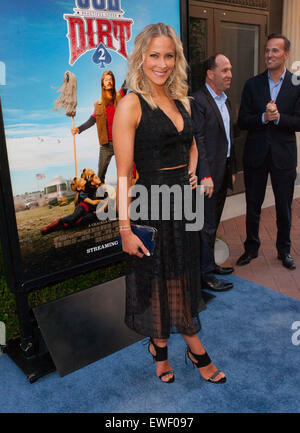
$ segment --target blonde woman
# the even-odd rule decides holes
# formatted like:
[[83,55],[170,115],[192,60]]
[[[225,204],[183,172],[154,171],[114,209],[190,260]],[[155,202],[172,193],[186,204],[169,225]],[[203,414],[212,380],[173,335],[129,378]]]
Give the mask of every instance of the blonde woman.
[[[126,87],[132,91],[120,101],[116,110],[113,127],[113,140],[116,159],[118,180],[118,205],[120,230],[123,250],[130,255],[128,262],[129,267],[126,277],[126,308],[125,321],[128,327],[140,334],[150,337],[148,349],[157,365],[156,375],[166,384],[174,381],[175,375],[168,360],[167,347],[168,339],[171,333],[181,333],[187,345],[187,354],[193,365],[198,367],[203,378],[214,383],[225,383],[226,377],[212,363],[200,341],[197,334],[201,327],[198,313],[206,307],[201,296],[201,278],[199,264],[200,247],[198,232],[186,231],[186,221],[182,213],[181,219],[174,218],[175,203],[171,193],[169,202],[171,218],[167,220],[162,217],[163,212],[160,208],[159,220],[151,218],[151,208],[158,203],[151,202],[151,187],[165,185],[196,188],[197,180],[195,175],[198,157],[190,116],[186,70],[187,66],[180,40],[173,28],[162,23],[148,25],[136,38],[134,48],[129,61],[129,70],[126,80]],[[133,161],[140,176],[136,185],[143,185],[149,193],[144,211],[148,211],[148,216],[137,223],[157,227],[157,235],[154,253],[150,256],[146,248],[139,238],[131,231],[128,194],[131,183]]]

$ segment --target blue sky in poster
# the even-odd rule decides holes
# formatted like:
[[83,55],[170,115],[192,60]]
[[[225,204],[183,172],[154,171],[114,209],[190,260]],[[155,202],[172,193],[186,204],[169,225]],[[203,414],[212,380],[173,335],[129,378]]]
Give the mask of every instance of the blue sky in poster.
[[[40,189],[53,177],[58,175],[68,178],[74,177],[73,141],[70,131],[73,122],[61,110],[57,112],[53,111],[53,102],[59,95],[56,91],[62,84],[65,70],[70,70],[76,75],[78,88],[77,93],[78,102],[75,124],[79,125],[89,117],[93,110],[93,103],[100,97],[100,77],[105,69],[110,69],[115,73],[117,87],[120,87],[126,75],[127,65],[126,59],[114,51],[108,50],[113,61],[103,70],[91,60],[96,49],[88,51],[79,58],[73,66],[69,66],[69,45],[67,37],[67,23],[62,14],[74,14],[75,0],[11,0],[1,2],[0,29],[0,64],[5,64],[5,83],[3,79],[3,67],[0,76],[0,92],[13,190],[15,195],[37,190],[36,173],[43,173],[47,176],[37,185]],[[123,18],[134,20],[131,39],[127,44],[127,53],[131,52],[135,36],[148,24],[161,21],[172,25],[180,35],[179,0],[121,0],[121,6],[124,13]],[[87,166],[97,170],[99,145],[95,126],[76,137],[78,171]],[[116,183],[115,164],[110,164],[107,177],[107,182]]]

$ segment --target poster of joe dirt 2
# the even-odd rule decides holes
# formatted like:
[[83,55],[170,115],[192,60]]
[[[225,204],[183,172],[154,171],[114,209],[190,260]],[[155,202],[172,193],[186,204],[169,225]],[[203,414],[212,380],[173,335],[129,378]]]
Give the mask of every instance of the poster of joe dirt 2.
[[[118,243],[118,222],[116,210],[116,169],[112,142],[111,127],[115,105],[126,93],[124,82],[127,71],[127,60],[133,47],[135,37],[147,24],[161,22],[172,25],[180,36],[180,0],[13,0],[1,2],[0,27],[0,91],[5,137],[1,146],[6,146],[9,169],[7,178],[2,181],[2,189],[11,184],[13,204],[17,230],[18,248],[20,252],[23,282],[40,278],[91,263],[98,264],[103,260],[121,253],[121,249]],[[110,95],[116,103],[103,121],[103,95]],[[133,166],[133,179],[136,174]]]

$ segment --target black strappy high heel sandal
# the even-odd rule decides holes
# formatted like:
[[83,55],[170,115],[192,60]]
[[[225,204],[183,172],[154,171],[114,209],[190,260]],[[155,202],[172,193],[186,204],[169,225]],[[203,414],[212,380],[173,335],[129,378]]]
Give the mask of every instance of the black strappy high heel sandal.
[[[200,368],[208,366],[211,362],[211,360],[209,356],[206,351],[203,355],[194,354],[189,347],[187,347],[186,352],[186,356],[193,364],[194,369],[195,367]],[[219,370],[217,370],[211,377],[207,379],[203,378],[205,380],[209,382],[218,384],[221,383],[225,383],[226,381],[226,377],[222,377],[222,378],[216,381],[214,380],[217,376],[217,375],[221,373],[225,374]],[[196,362],[191,359],[190,355],[191,355],[197,360]],[[187,363],[187,358],[186,360],[186,365]]]
[[[163,347],[163,348],[156,345],[151,337],[150,338],[148,348],[149,353],[152,355],[153,359],[153,363],[159,362],[162,361],[166,361],[168,358],[168,348],[167,346]],[[170,383],[174,382],[175,378],[174,370],[170,370],[165,372],[158,376],[161,381],[165,383]],[[162,378],[169,374],[173,374],[173,375],[170,379],[166,381],[162,380]],[[150,344],[152,344],[155,350],[156,354],[157,355],[153,355],[150,350]]]

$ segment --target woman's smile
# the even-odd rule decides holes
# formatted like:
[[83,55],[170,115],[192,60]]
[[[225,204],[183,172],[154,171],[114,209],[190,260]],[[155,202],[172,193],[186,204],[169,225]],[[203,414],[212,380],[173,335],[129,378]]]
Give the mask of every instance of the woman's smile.
[[144,61],[143,68],[145,75],[150,83],[160,86],[164,85],[167,80],[173,71],[175,64],[175,46],[173,41],[171,38],[164,36],[158,36],[153,38],[149,45],[145,55],[145,59]]

